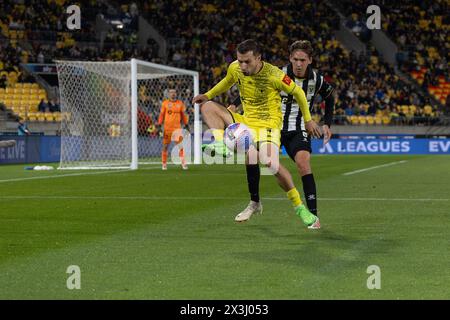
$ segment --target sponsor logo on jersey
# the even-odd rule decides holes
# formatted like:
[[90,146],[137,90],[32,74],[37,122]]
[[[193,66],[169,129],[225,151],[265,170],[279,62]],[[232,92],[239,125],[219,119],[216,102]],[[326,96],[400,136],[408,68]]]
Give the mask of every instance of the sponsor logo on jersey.
[[287,85],[289,86],[290,85],[292,80],[291,79],[288,75],[285,75],[282,81],[283,82]]

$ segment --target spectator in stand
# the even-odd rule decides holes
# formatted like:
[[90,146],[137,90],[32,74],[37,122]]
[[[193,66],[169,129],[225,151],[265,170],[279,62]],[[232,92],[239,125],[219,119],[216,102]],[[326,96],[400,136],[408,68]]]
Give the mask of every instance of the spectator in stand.
[[51,111],[49,109],[49,103],[48,105],[44,99],[41,99],[41,100],[38,106],[38,111],[41,112],[47,112]]
[[31,133],[31,131],[29,130],[27,125],[25,121],[24,122],[22,118],[20,118],[16,121],[18,121],[18,126],[17,133],[19,136],[30,135]]

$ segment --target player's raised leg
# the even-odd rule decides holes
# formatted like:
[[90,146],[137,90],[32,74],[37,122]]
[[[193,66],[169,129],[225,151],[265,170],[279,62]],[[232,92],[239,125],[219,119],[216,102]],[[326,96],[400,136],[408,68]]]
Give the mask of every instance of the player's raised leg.
[[201,106],[201,111],[203,119],[211,130],[214,137],[214,142],[210,144],[202,145],[202,149],[205,150],[213,156],[217,153],[226,157],[230,155],[230,153],[223,141],[223,137],[225,128],[230,124],[234,122],[232,117],[229,111],[225,107],[218,103],[212,101],[208,101]]
[[275,143],[269,142],[260,144],[259,157],[261,164],[265,165],[275,176],[280,187],[285,191],[288,198],[291,202],[297,215],[301,218],[304,224],[308,226],[312,225],[317,221],[317,217],[310,213],[308,209],[304,205],[301,200],[300,195],[294,184],[290,173],[279,161],[279,148]]

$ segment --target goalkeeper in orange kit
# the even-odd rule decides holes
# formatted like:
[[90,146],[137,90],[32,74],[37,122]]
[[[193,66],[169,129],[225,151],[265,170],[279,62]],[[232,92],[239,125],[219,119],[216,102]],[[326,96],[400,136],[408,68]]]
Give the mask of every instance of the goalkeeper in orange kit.
[[[163,138],[162,161],[162,170],[167,170],[168,145],[173,141],[178,145],[178,144],[182,143],[183,139],[181,124],[182,122],[185,127],[188,123],[188,116],[187,116],[184,103],[180,100],[176,99],[177,95],[176,89],[170,89],[168,93],[169,99],[163,101],[158,121],[158,126],[164,125]],[[182,167],[184,170],[188,169],[185,161],[184,150],[181,146],[179,153],[181,161]]]

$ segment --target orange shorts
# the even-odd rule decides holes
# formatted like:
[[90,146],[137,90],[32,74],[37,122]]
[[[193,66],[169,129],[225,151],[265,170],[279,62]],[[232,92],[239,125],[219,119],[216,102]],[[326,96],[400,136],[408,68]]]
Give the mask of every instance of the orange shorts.
[[183,139],[182,130],[180,129],[175,129],[171,130],[165,130],[163,134],[163,144],[170,144],[172,141],[176,143],[176,144],[181,143]]

